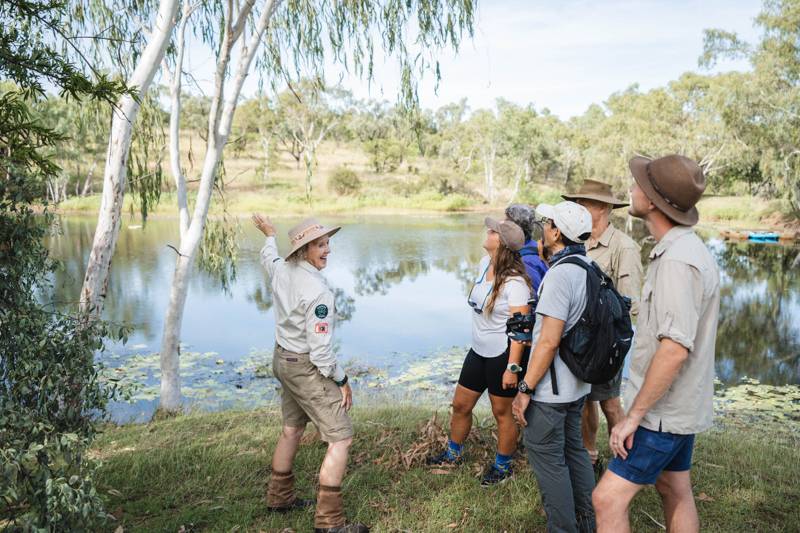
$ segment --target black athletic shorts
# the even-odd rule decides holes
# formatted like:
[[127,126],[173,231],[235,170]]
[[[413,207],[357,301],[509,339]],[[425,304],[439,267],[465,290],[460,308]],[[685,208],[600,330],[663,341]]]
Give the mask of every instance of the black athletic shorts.
[[[470,349],[466,356],[458,382],[462,386],[475,392],[482,393],[488,389],[489,394],[501,397],[514,397],[517,393],[516,387],[505,391],[502,387],[502,376],[508,366],[509,354],[508,349],[499,356],[492,358],[485,358]],[[518,374],[520,378],[524,375],[530,351],[530,347],[526,347],[521,365],[523,369],[522,373]]]

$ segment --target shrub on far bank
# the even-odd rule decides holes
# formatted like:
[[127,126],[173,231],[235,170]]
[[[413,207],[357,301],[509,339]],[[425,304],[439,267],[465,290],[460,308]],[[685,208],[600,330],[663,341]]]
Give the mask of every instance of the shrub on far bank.
[[328,187],[333,190],[336,194],[341,196],[348,195],[354,195],[360,192],[362,187],[362,183],[357,174],[351,169],[344,167],[339,167],[333,171],[328,180]]

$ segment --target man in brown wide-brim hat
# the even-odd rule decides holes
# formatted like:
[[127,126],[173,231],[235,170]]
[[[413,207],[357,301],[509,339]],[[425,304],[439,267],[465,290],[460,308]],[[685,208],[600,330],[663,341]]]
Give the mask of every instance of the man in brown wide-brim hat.
[[710,252],[691,227],[698,222],[697,204],[705,188],[704,172],[695,161],[680,155],[670,155],[654,160],[636,156],[629,164],[634,181],[631,191],[630,214],[642,219],[657,243],[652,251],[640,302],[639,317],[625,398],[626,416],[613,427],[609,442],[614,458],[593,493],[598,532],[629,531],[628,508],[632,499],[644,485],[654,484],[661,496],[668,531],[699,531],[699,521],[692,492],[690,471],[695,434],[706,430],[712,426],[715,343],[720,300],[718,268]]
[[[596,180],[586,179],[577,193],[561,196],[567,200],[572,200],[584,206],[592,216],[592,234],[586,245],[587,256],[597,263],[613,282],[617,290],[624,296],[630,298],[632,303],[630,312],[632,321],[636,321],[643,270],[640,247],[634,240],[610,222],[612,210],[629,206],[628,202],[619,199],[614,196],[611,185]],[[601,474],[604,461],[600,459],[597,444],[597,436],[599,428],[599,416],[598,403],[606,419],[609,430],[625,417],[620,398],[622,375],[622,367],[616,376],[607,383],[593,385],[584,405],[581,425],[583,441],[597,474]]]

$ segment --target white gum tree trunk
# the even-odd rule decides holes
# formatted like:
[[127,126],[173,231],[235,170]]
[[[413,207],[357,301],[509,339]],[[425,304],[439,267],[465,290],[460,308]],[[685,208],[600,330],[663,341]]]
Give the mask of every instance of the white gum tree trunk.
[[[182,230],[169,302],[165,318],[160,357],[161,379],[159,410],[170,413],[179,411],[181,406],[180,361],[180,337],[184,308],[188,292],[188,284],[195,256],[203,235],[218,167],[228,138],[241,89],[270,20],[280,0],[268,0],[248,40],[242,43],[235,76],[229,93],[226,97],[227,71],[233,48],[241,39],[255,0],[246,0],[239,10],[234,24],[230,23],[233,13],[228,14],[215,76],[215,93],[212,99],[209,117],[208,141],[194,210],[186,230]],[[170,128],[170,150],[175,151],[179,150],[178,138],[179,126]],[[176,180],[185,186],[185,180],[178,165]],[[178,210],[187,210],[185,194],[181,203],[180,196]],[[177,92],[173,92],[173,114],[175,107],[175,97],[180,98],[180,87]],[[180,65],[176,65],[176,75],[180,70]]]
[[[119,233],[122,207],[126,186],[126,172],[133,127],[141,105],[130,94],[121,97],[114,109],[104,172],[101,205],[93,243],[86,270],[80,298],[81,312],[88,316],[99,316],[103,306],[111,263]],[[136,87],[139,101],[145,96],[162,61],[174,28],[179,4],[179,0],[160,0],[158,13],[147,44],[127,85]]]
[[485,150],[484,155],[484,168],[485,180],[487,195],[487,199],[490,204],[494,202],[494,164],[497,148],[493,145]]

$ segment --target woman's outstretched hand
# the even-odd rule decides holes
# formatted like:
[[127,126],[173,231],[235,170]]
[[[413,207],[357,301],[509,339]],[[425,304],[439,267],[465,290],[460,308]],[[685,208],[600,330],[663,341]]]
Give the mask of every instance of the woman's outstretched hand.
[[275,228],[269,217],[267,217],[257,213],[254,213],[251,218],[254,224],[265,236],[270,237],[275,236],[276,232]]

